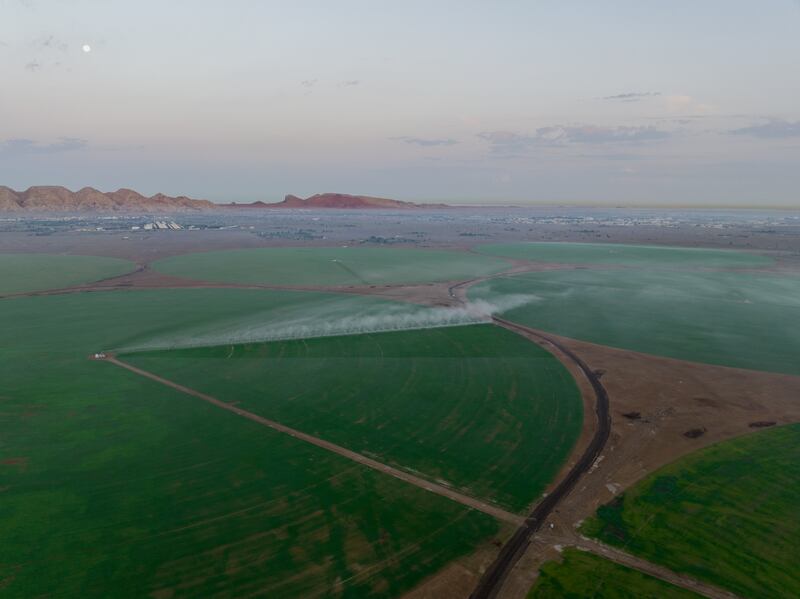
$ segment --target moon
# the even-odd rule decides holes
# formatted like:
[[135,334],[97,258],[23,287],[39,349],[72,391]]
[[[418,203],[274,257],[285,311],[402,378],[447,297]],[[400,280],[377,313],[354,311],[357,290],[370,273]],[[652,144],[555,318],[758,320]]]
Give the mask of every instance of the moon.
[[91,52],[92,49],[90,45],[86,44],[85,43],[82,47],[82,51],[85,53],[87,53]]

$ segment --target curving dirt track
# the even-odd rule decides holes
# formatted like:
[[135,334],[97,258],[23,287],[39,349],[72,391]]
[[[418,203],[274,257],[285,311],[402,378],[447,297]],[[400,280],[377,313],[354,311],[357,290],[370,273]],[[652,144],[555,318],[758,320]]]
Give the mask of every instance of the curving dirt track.
[[608,439],[611,429],[611,421],[608,395],[599,378],[580,357],[559,342],[528,328],[498,317],[493,317],[493,321],[500,326],[524,336],[538,338],[556,347],[573,361],[583,373],[590,383],[594,391],[596,400],[595,409],[598,426],[591,441],[577,462],[551,493],[536,505],[523,524],[503,547],[498,556],[481,578],[469,599],[488,599],[496,597],[507,575],[522,556],[530,543],[532,537],[563,498],[567,496],[584,474],[590,470],[602,451]]

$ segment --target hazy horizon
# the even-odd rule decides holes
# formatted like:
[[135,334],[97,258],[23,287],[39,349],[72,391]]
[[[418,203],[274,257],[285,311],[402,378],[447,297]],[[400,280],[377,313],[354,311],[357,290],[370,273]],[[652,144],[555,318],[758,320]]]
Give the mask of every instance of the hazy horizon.
[[228,202],[279,201],[287,193],[303,196],[330,191],[430,202],[569,205],[795,207],[800,205],[800,78],[790,74],[800,72],[800,1],[665,3],[619,0],[612,9],[594,2],[513,1],[492,5],[479,1],[393,4],[363,1],[285,3],[108,1],[0,0],[0,61],[7,93],[0,96],[0,183],[21,191],[32,185],[90,186],[106,191],[128,186],[149,196],[157,192]]

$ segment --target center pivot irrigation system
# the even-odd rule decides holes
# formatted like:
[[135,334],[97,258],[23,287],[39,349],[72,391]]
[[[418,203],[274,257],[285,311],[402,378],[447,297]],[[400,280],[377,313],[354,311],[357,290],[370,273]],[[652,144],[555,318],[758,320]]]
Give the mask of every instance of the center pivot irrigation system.
[[[497,325],[528,338],[537,339],[557,349],[578,367],[591,385],[595,396],[595,410],[597,425],[593,438],[577,462],[556,487],[536,505],[502,549],[497,557],[481,578],[469,599],[492,599],[496,597],[508,575],[527,549],[533,536],[543,525],[555,508],[571,491],[583,475],[587,473],[600,455],[610,435],[611,423],[608,395],[597,374],[578,356],[571,350],[556,340],[537,331],[496,316],[491,316],[491,321]],[[89,356],[91,360],[116,362],[113,352],[99,351]],[[457,299],[452,287],[450,293],[452,298]]]

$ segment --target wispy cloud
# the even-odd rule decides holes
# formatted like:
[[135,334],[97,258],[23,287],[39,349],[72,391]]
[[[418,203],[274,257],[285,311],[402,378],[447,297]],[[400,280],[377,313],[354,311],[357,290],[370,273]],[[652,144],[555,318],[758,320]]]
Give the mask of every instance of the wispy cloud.
[[35,41],[34,44],[35,46],[46,49],[54,49],[65,53],[68,49],[68,44],[60,40],[53,35],[47,35]]
[[599,99],[608,101],[637,102],[646,98],[660,96],[662,92],[629,92],[625,93],[601,97]]
[[341,88],[342,87],[348,87],[357,86],[361,84],[361,80],[345,80],[340,83]]
[[444,139],[430,138],[423,138],[402,136],[400,137],[392,137],[391,140],[397,141],[401,141],[405,143],[427,147],[440,146],[451,146],[460,143],[456,140],[448,138]]
[[68,137],[64,137],[53,143],[43,143],[28,139],[10,139],[0,142],[0,155],[7,156],[38,155],[53,154],[76,151],[84,149],[88,147],[88,140]]
[[306,79],[308,80],[304,80],[299,84],[304,87],[309,88],[313,87],[317,82],[319,80],[315,79]]
[[771,119],[767,123],[731,130],[728,133],[735,135],[743,135],[766,139],[782,139],[800,137],[800,121],[792,122],[780,119]]
[[660,130],[653,126],[628,126],[606,127],[590,125],[567,126],[556,125],[537,129],[533,134],[523,134],[507,131],[491,131],[479,133],[478,137],[490,143],[492,151],[501,153],[520,152],[532,147],[551,146],[563,146],[571,144],[600,144],[656,142],[671,137],[671,132]]
[[37,61],[37,60],[33,60],[25,64],[25,69],[31,72],[35,72],[41,69],[42,64]]
[[699,115],[708,115],[717,113],[717,108],[713,105],[701,102],[691,96],[677,94],[679,95],[669,95],[664,98],[666,109],[672,113],[679,113],[683,116],[688,114]]
[[644,158],[641,154],[625,153],[594,153],[588,154],[581,154],[577,156],[578,158],[597,159],[607,161],[639,161]]

